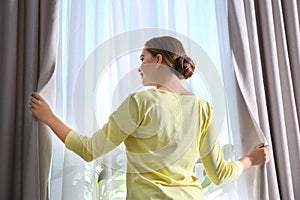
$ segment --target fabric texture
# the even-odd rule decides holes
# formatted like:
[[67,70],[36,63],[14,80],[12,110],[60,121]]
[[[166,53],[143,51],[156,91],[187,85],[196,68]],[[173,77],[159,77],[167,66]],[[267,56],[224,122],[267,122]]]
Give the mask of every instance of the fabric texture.
[[29,0],[27,1],[1,1],[0,6],[0,90],[1,95],[0,102],[0,130],[1,134],[0,145],[0,199],[19,200],[19,199],[30,200],[48,199],[48,180],[51,157],[51,136],[48,129],[43,125],[38,123],[29,110],[29,106],[30,96],[32,92],[37,91],[41,92],[46,99],[52,104],[55,90],[53,76],[55,68],[57,40],[56,41],[57,32],[58,0],[50,1],[43,1]]
[[[300,199],[299,183],[300,171],[299,165],[300,161],[299,105],[300,105],[300,97],[298,89],[300,73],[300,44],[299,21],[299,8],[296,0],[286,1],[275,0],[273,1],[246,1],[228,0],[228,12],[230,43],[231,49],[233,68],[237,85],[236,90],[237,111],[240,113],[240,126],[242,130],[248,130],[249,123],[253,130],[254,125],[251,121],[255,121],[262,130],[269,144],[272,146],[274,154],[270,163],[265,167],[261,167],[260,190],[258,199],[270,199],[275,200],[280,199],[287,200]],[[245,138],[244,145],[246,148],[249,141],[256,133],[250,133],[247,131],[241,131],[241,137]]]
[[[234,181],[240,176],[243,171],[243,166],[240,161],[230,162],[225,161],[217,139],[210,128],[212,117],[212,110],[210,104],[193,95],[178,95],[165,91],[153,89],[148,90],[131,94],[110,117],[108,123],[90,138],[83,136],[72,130],[67,136],[65,143],[66,147],[70,149],[87,161],[90,161],[110,151],[124,141],[126,147],[127,161],[127,172],[126,176],[127,188],[127,199],[198,199],[203,198],[201,187],[198,180],[194,175],[194,170],[197,159],[201,155],[202,162],[207,173],[211,180],[216,184],[221,184]],[[205,148],[210,148],[209,153],[203,154]],[[193,120],[187,120],[192,116]]]

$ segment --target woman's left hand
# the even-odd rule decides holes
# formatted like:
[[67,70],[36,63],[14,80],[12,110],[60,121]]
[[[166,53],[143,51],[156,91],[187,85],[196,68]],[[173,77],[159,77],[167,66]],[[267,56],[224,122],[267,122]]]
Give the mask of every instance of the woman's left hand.
[[39,94],[35,92],[36,93],[32,93],[31,97],[30,106],[30,110],[33,114],[36,117],[41,121],[47,124],[53,115],[54,115],[48,104]]

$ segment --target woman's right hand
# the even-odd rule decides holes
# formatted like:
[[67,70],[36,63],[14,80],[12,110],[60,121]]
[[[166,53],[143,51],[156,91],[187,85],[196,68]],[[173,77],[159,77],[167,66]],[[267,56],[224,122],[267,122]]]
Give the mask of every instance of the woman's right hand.
[[259,165],[263,165],[268,163],[270,159],[271,152],[271,148],[269,145],[265,145],[262,143],[255,146],[249,151],[247,155],[246,155],[242,158],[240,160],[243,164],[244,165],[244,169],[247,169],[252,166]]
[[263,143],[257,145],[251,149],[247,155],[248,156],[249,156],[252,162],[252,166],[257,165],[263,165],[268,163],[270,159],[271,149],[272,148],[268,145],[264,145]]

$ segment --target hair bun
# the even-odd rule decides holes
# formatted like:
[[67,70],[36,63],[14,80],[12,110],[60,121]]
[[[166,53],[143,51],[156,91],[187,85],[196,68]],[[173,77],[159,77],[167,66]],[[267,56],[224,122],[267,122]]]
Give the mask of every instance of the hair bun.
[[191,58],[185,55],[181,56],[180,56],[175,59],[174,67],[176,71],[177,71],[186,79],[187,79],[193,75],[195,69],[195,65]]

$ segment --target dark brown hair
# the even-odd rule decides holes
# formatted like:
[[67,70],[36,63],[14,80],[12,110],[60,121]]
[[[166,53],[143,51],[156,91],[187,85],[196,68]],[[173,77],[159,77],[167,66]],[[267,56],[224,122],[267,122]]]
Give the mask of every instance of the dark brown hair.
[[182,77],[178,77],[187,79],[193,75],[195,69],[195,65],[191,58],[189,58],[186,54],[183,46],[181,42],[175,38],[168,36],[163,36],[161,37],[156,37],[149,40],[145,43],[145,47],[152,55],[153,56],[160,54],[162,55],[163,63],[164,64],[168,66],[172,69],[176,70]]

